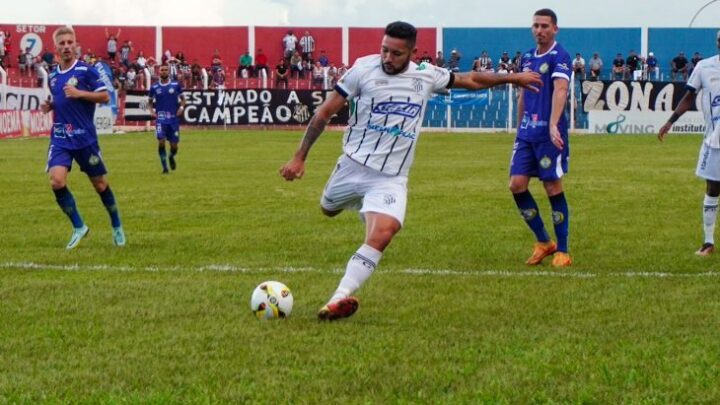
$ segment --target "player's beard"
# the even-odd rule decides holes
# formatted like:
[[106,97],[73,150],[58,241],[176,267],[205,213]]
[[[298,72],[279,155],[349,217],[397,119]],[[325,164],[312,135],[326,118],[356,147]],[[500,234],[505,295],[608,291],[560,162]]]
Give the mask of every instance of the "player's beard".
[[[390,63],[382,63],[381,65],[384,72],[389,75],[396,75],[405,71],[409,65],[410,61],[410,60],[409,56],[408,58],[405,62],[400,68],[401,69],[395,69],[393,65]],[[389,66],[391,70],[388,70],[388,66]]]

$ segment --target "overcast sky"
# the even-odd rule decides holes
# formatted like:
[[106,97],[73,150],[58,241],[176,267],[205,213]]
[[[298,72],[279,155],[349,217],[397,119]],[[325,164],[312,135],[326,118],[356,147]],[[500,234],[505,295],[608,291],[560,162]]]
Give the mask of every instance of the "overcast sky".
[[[557,11],[560,27],[687,27],[695,14],[708,0],[551,0],[545,1],[467,0],[204,0],[32,0],[24,2],[16,0],[0,0],[0,23],[38,24],[133,25],[183,25],[206,26],[220,25],[319,26],[383,26],[391,21],[401,19],[420,26],[477,27],[510,27],[529,26],[532,13],[538,8],[549,7]],[[720,27],[720,1],[716,0],[700,13],[692,27]]]

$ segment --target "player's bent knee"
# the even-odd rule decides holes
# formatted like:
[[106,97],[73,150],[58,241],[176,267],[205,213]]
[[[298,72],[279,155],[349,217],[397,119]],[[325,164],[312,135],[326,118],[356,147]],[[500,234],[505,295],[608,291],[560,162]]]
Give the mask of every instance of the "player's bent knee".
[[64,188],[66,185],[66,180],[62,178],[58,178],[51,176],[49,180],[50,186],[53,190],[58,190]]
[[96,191],[96,192],[101,193],[105,191],[109,185],[105,177],[106,176],[97,176],[99,177],[94,177],[90,179],[93,186]]

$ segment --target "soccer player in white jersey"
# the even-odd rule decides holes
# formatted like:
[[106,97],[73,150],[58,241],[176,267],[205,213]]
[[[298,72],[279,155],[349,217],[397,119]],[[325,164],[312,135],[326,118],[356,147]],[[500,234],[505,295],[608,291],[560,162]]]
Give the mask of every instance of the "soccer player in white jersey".
[[[686,85],[687,91],[668,120],[661,128],[658,135],[659,141],[663,140],[679,117],[692,107],[698,91],[703,90],[702,106],[706,127],[704,135],[704,140],[701,146],[696,171],[697,176],[706,180],[706,192],[703,205],[704,243],[695,253],[700,256],[708,256],[714,252],[714,234],[720,191],[720,122],[720,59],[720,54],[701,60],[694,69]],[[720,31],[718,31],[716,37],[718,49],[720,50]]]
[[359,58],[350,70],[344,75],[312,118],[299,147],[291,160],[280,169],[280,174],[288,181],[302,178],[305,168],[305,161],[311,147],[324,130],[331,117],[343,107],[347,99],[353,99],[356,105],[343,138],[343,151],[321,197],[321,211],[331,218],[345,209],[358,209],[366,226],[365,242],[351,257],[337,289],[327,304],[320,309],[318,315],[321,320],[332,320],[350,316],[358,309],[358,300],[351,295],[368,279],[378,264],[385,249],[402,226],[407,202],[407,181],[427,101],[434,92],[453,87],[472,89],[480,89],[510,82],[535,91],[541,83],[538,74],[532,72],[504,75],[474,72],[459,74],[428,64],[415,64],[412,60],[416,53],[416,29],[406,22],[393,22],[386,27],[381,46],[381,54]]

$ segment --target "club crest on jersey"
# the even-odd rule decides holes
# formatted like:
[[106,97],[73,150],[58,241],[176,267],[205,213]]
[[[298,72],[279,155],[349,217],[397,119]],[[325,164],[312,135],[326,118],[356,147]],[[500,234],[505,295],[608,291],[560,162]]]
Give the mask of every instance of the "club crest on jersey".
[[413,81],[412,85],[415,92],[417,93],[421,93],[423,90],[423,85],[422,80],[418,78],[414,78]]
[[393,115],[399,115],[404,117],[413,118],[417,117],[421,111],[421,106],[417,104],[407,102],[389,101],[379,103],[373,107],[372,112],[376,114]]
[[550,158],[548,156],[544,156],[540,161],[540,166],[544,169],[546,169],[550,167],[552,162]]
[[549,65],[547,63],[543,63],[539,68],[539,72],[542,74],[547,73],[547,72],[549,69]]
[[173,88],[170,88],[169,90],[169,94],[174,94],[174,92],[175,92]]
[[77,78],[74,76],[72,76],[67,82],[68,85],[73,86],[77,86],[78,82]]

